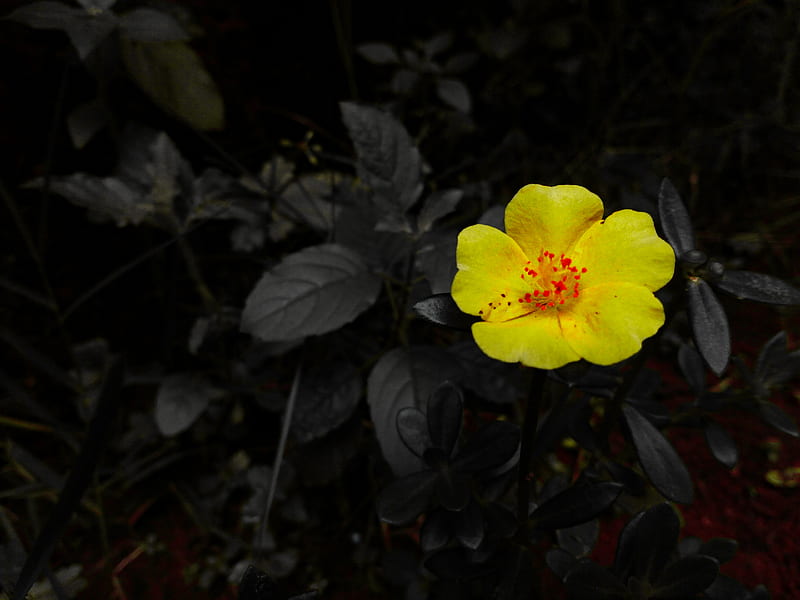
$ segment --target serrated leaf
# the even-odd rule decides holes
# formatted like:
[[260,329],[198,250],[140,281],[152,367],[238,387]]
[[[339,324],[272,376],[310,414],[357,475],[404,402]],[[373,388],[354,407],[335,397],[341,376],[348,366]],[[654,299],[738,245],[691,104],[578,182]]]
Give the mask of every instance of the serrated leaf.
[[607,569],[589,560],[582,560],[575,564],[566,575],[564,582],[572,600],[616,600],[628,597],[627,588],[616,576]]
[[568,528],[589,521],[593,519],[612,505],[625,487],[617,482],[599,482],[597,483],[578,483],[560,492],[536,508],[530,516],[531,520],[535,528],[546,530]]
[[719,562],[710,556],[694,555],[684,557],[669,565],[655,583],[652,598],[674,599],[693,598],[713,583],[719,571]]
[[360,257],[352,251],[337,244],[325,244],[306,248],[286,257],[275,267],[263,275],[248,296],[242,315],[241,330],[264,341],[286,341],[312,335],[318,335],[335,330],[352,321],[374,303],[380,290],[380,279],[370,271]]
[[693,229],[690,217],[676,189],[669,179],[663,178],[658,197],[658,210],[661,226],[667,239],[678,257],[686,252],[695,248],[695,242]]
[[430,506],[432,496],[438,477],[436,473],[431,471],[419,471],[405,476],[392,482],[380,492],[377,502],[377,510],[379,518],[383,521],[395,525],[401,525],[409,523]]
[[215,83],[192,48],[182,41],[159,42],[141,42],[123,36],[120,41],[123,60],[128,71],[135,82],[159,107],[199,130],[221,130],[224,126],[224,113],[223,100]]
[[192,424],[206,409],[211,401],[224,395],[224,391],[215,387],[205,378],[194,373],[178,373],[166,377],[162,382],[156,394],[155,415],[155,420],[159,430],[164,436],[173,436],[189,428]]
[[301,443],[306,443],[325,435],[347,421],[355,409],[361,397],[362,381],[358,371],[349,362],[340,361],[318,363],[307,370],[299,385],[296,408],[292,420],[291,431],[295,439]]
[[680,523],[674,509],[667,503],[661,503],[637,514],[625,526],[619,536],[614,564],[615,573],[624,581],[634,578],[653,581],[660,575],[674,550],[678,539]]
[[692,328],[695,344],[705,360],[715,374],[719,377],[727,366],[731,351],[728,319],[720,302],[709,285],[702,279],[697,278],[688,280],[687,284],[688,306],[689,317]]
[[732,469],[738,463],[738,450],[734,441],[723,427],[714,421],[709,421],[706,425],[704,431],[707,444],[713,456],[718,461],[728,469]]
[[437,94],[442,101],[463,114],[468,114],[471,110],[471,96],[466,86],[460,80],[448,78],[443,78],[438,81],[436,87]]
[[398,64],[400,59],[395,49],[388,44],[376,42],[374,43],[364,43],[356,47],[356,52],[371,63],[379,65]]
[[431,394],[443,382],[456,377],[459,368],[456,361],[443,350],[431,347],[413,346],[409,348],[397,348],[384,355],[374,366],[369,376],[367,386],[367,399],[376,435],[384,457],[397,475],[404,475],[423,468],[423,463],[408,450],[399,437],[396,426],[396,416],[401,409],[408,407],[424,408]]
[[660,431],[653,426],[648,420],[631,405],[625,404],[622,410],[627,423],[642,467],[648,478],[658,491],[668,499],[685,504],[691,503],[693,498],[693,487],[690,475],[685,465],[673,447]]
[[797,426],[792,417],[775,404],[768,402],[759,402],[758,407],[759,413],[763,421],[776,429],[793,437],[800,437]]
[[740,270],[726,270],[718,281],[713,282],[716,287],[740,299],[744,299],[766,303],[782,305],[800,305],[800,290],[780,279],[766,274]]
[[373,190],[373,200],[377,206],[385,211],[387,216],[401,217],[417,200],[422,189],[421,176],[421,161],[419,153],[404,127],[389,113],[373,107],[365,106],[350,102],[342,102],[340,106],[344,122],[357,154],[357,170],[359,177]]
[[120,24],[121,33],[132,40],[143,42],[161,42],[184,41],[189,40],[189,35],[174,17],[169,14],[155,9],[144,7],[139,7],[120,15]]
[[417,227],[419,232],[425,232],[431,229],[435,221],[451,213],[457,206],[461,200],[464,194],[463,190],[457,189],[448,189],[435,192],[428,196],[424,201],[417,219]]
[[436,324],[458,329],[466,330],[477,320],[474,316],[463,313],[455,303],[450,293],[443,293],[434,295],[419,301],[412,306],[413,310],[420,316]]

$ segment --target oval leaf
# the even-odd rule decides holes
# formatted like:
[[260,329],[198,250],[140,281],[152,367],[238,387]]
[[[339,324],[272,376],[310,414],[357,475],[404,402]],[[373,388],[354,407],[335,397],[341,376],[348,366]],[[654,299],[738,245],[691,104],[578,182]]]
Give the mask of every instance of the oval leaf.
[[367,386],[367,399],[376,435],[384,457],[397,475],[404,475],[423,468],[423,462],[408,450],[398,434],[396,423],[397,415],[401,409],[408,407],[425,408],[431,394],[444,381],[455,378],[458,373],[458,364],[448,353],[436,347],[397,348],[384,355],[373,368],[369,376]]
[[773,304],[786,305],[800,305],[800,290],[782,280],[769,275],[747,271],[735,270],[726,270],[721,279],[715,282],[716,287],[738,298]]
[[358,45],[356,50],[363,58],[372,63],[380,65],[395,64],[399,63],[400,59],[395,49],[390,45],[383,43],[376,42],[374,43],[366,43]]
[[623,413],[629,428],[641,464],[645,473],[655,487],[667,499],[686,504],[691,503],[693,498],[693,488],[691,478],[685,465],[669,441],[640,413],[633,407],[626,404],[623,408]]
[[173,436],[187,429],[206,409],[211,401],[224,395],[224,391],[214,387],[204,378],[194,373],[182,373],[171,375],[165,378],[159,387],[156,397],[155,420],[159,430],[164,436]]
[[380,279],[369,271],[362,259],[352,251],[336,244],[324,244],[307,248],[289,256],[262,277],[248,296],[242,315],[241,330],[264,341],[287,341],[311,335],[318,335],[332,331],[350,322],[374,303],[380,289]]
[[721,304],[708,284],[703,279],[695,278],[688,281],[687,289],[689,314],[695,345],[714,373],[718,376],[725,370],[730,356],[730,337],[728,320]]
[[471,97],[469,91],[461,80],[445,78],[437,82],[436,92],[440,99],[447,104],[461,113],[468,114],[471,109]]
[[662,229],[667,239],[673,248],[677,257],[695,248],[695,243],[693,229],[690,217],[676,189],[669,179],[663,178],[661,185],[658,200],[658,210]]
[[738,463],[738,450],[734,441],[723,427],[714,421],[710,421],[705,428],[705,436],[707,444],[715,459],[727,468],[731,469]]
[[667,503],[661,503],[635,515],[622,530],[619,537],[614,564],[614,570],[621,579],[627,581],[631,578],[651,581],[657,578],[663,570],[675,548],[680,528],[680,522],[674,509]]
[[576,484],[557,494],[542,504],[534,510],[530,517],[536,529],[560,529],[574,526],[591,520],[608,508],[616,499],[624,489],[624,485],[614,482],[599,482],[591,484]]
[[428,424],[426,416],[422,411],[415,407],[406,407],[397,412],[397,428],[400,438],[409,450],[416,456],[422,458],[426,450],[432,447],[432,442],[428,430]]
[[788,414],[775,404],[768,402],[760,402],[758,406],[760,416],[764,422],[778,430],[793,437],[800,437],[797,426],[793,419]]

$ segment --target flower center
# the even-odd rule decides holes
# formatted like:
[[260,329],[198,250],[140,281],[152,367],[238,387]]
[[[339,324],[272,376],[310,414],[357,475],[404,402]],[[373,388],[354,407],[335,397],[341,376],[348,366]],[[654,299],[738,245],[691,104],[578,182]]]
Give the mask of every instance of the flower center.
[[564,304],[570,298],[575,298],[579,297],[581,274],[587,272],[587,268],[578,268],[572,264],[572,259],[562,254],[558,257],[553,253],[543,249],[535,261],[528,261],[519,277],[530,285],[530,291],[517,298],[517,303],[530,304],[532,310],[545,310]]

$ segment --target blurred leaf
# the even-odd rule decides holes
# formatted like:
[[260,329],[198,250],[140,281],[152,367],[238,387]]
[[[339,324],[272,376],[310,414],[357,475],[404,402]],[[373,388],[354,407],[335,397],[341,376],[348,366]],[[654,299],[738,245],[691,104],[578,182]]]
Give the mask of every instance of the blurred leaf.
[[48,356],[32,346],[28,340],[0,326],[0,341],[4,342],[25,358],[28,362],[50,378],[53,382],[57,382],[69,390],[78,391],[80,389],[77,381],[65,370]]
[[189,428],[194,422],[207,408],[211,401],[221,397],[225,394],[224,390],[215,387],[205,378],[195,373],[178,373],[167,376],[160,385],[156,395],[155,420],[160,432],[165,436],[173,436]]
[[486,532],[484,518],[479,503],[471,498],[467,505],[455,517],[456,526],[455,535],[456,539],[464,546],[473,550],[477,549],[483,541]]
[[499,569],[498,577],[499,583],[492,596],[492,600],[528,600],[532,598],[534,579],[539,575],[531,566],[535,560],[530,550],[517,545],[510,545],[503,549],[498,557]]
[[608,569],[588,560],[580,560],[569,571],[564,580],[565,585],[570,595],[569,597],[574,600],[614,600],[628,598],[628,591],[624,584],[613,574]]
[[405,476],[392,482],[380,492],[377,502],[377,510],[379,518],[384,522],[395,525],[402,525],[412,522],[416,517],[427,509],[430,504],[432,495],[439,476],[433,471],[426,470]]
[[388,44],[376,42],[374,43],[367,43],[361,44],[356,47],[356,52],[368,61],[374,64],[380,65],[397,64],[400,62],[399,56],[394,48]]
[[714,421],[709,421],[704,428],[705,438],[709,448],[715,459],[727,468],[732,469],[738,461],[738,450],[734,441],[723,427]]
[[663,178],[661,185],[658,200],[658,210],[661,226],[667,239],[672,246],[677,257],[695,248],[694,233],[690,217],[676,189],[669,179]]
[[702,543],[698,549],[697,554],[709,556],[715,558],[721,565],[733,559],[738,549],[738,544],[736,540],[725,538],[714,538]]
[[530,516],[533,526],[538,529],[550,530],[571,527],[592,520],[612,505],[624,488],[621,484],[614,482],[599,482],[595,483],[577,483],[560,492],[536,508]]
[[787,346],[787,332],[781,331],[766,342],[759,354],[755,368],[755,375],[767,389],[774,386],[786,383],[800,372],[800,350],[789,352]]
[[417,247],[415,259],[417,269],[423,273],[433,294],[448,293],[457,270],[456,261],[457,232],[449,230],[443,231],[432,231],[425,234]]
[[278,600],[278,592],[276,583],[265,572],[261,571],[251,564],[247,568],[239,585],[238,600]]
[[472,67],[478,60],[480,55],[474,52],[473,52],[467,52],[454,55],[446,61],[443,67],[443,72],[450,74],[460,74]]
[[276,266],[262,276],[248,296],[242,315],[241,330],[264,341],[286,341],[312,335],[318,335],[335,330],[352,321],[374,303],[380,290],[380,279],[370,271],[357,254],[337,244],[324,244],[307,248],[286,257]]
[[545,556],[545,562],[556,575],[563,581],[568,573],[577,563],[577,561],[573,554],[561,548],[556,547],[548,550]]
[[429,231],[435,222],[439,219],[451,213],[458,205],[464,194],[463,190],[453,188],[439,191],[430,194],[424,201],[417,218],[417,227],[420,232],[424,232]]
[[143,42],[169,42],[186,41],[190,37],[174,17],[164,12],[151,8],[139,7],[120,15],[120,24],[121,34],[132,40]]
[[392,115],[379,109],[350,102],[344,102],[340,104],[343,119],[357,154],[357,171],[360,178],[371,188],[374,194],[373,202],[390,217],[398,217],[404,214],[417,200],[422,189],[421,176],[421,159],[406,130]]
[[417,314],[430,321],[436,324],[459,329],[467,329],[479,319],[475,317],[462,312],[455,303],[450,293],[441,293],[429,297],[419,301],[413,305],[413,309]]
[[79,4],[86,10],[90,12],[99,12],[104,11],[109,9],[116,4],[117,0],[77,0],[78,4]]
[[427,406],[427,426],[433,446],[440,448],[447,457],[451,456],[458,440],[461,431],[463,416],[463,395],[458,387],[449,382],[445,382],[432,393]]
[[726,367],[730,356],[730,337],[728,320],[721,304],[708,284],[702,279],[697,278],[688,280],[687,285],[689,316],[695,344],[705,360],[716,375],[720,376]]
[[451,528],[453,517],[458,516],[450,512],[442,509],[436,509],[427,514],[420,530],[420,546],[423,552],[429,553],[442,547],[447,544],[451,537]]
[[[525,373],[519,369],[517,365],[506,363],[492,359],[483,352],[472,339],[449,345],[448,351],[456,356],[461,366],[461,374],[458,380],[459,384],[487,401],[498,404],[510,404],[516,402],[523,392]],[[476,317],[472,317],[470,323],[474,321]],[[463,328],[468,329],[469,324]]]
[[462,113],[467,114],[471,111],[471,97],[468,89],[461,80],[444,78],[437,81],[436,88],[437,94],[441,100],[453,108]]
[[484,425],[470,437],[468,442],[453,461],[453,467],[459,471],[468,472],[478,472],[502,466],[513,458],[518,449],[520,440],[520,431],[517,425],[504,421],[493,421]]
[[361,376],[356,368],[344,360],[323,361],[314,365],[305,373],[298,390],[297,402],[292,420],[291,431],[294,438],[300,443],[306,443],[323,436],[341,425],[350,418],[361,397],[362,385]]
[[224,112],[223,101],[213,80],[192,48],[182,41],[160,42],[144,42],[122,37],[121,42],[122,56],[127,69],[134,81],[159,107],[199,130],[221,130],[224,126]]
[[559,547],[569,552],[571,556],[583,557],[589,555],[592,551],[597,541],[600,529],[600,524],[598,519],[593,519],[583,523],[565,528],[561,528],[556,531],[556,537]]
[[669,565],[654,584],[653,598],[677,599],[692,598],[707,588],[716,578],[719,571],[719,564],[716,559],[709,556],[696,555],[684,557]]
[[800,437],[797,426],[793,419],[785,412],[781,408],[774,404],[769,402],[759,402],[758,407],[759,413],[763,421],[776,429],[793,437]]
[[99,131],[109,122],[109,116],[104,105],[100,99],[96,98],[95,99],[81,104],[72,110],[67,117],[67,126],[73,146],[78,149],[83,148],[94,136]]
[[309,486],[323,486],[340,479],[349,462],[358,452],[361,447],[363,427],[359,419],[353,418],[342,426],[328,433],[323,437],[293,449],[294,461],[304,485]]
[[396,348],[383,355],[373,368],[368,378],[367,399],[376,435],[384,457],[397,475],[404,475],[423,468],[423,463],[408,450],[399,437],[396,425],[396,417],[400,410],[407,407],[421,408],[426,405],[429,397],[442,382],[454,379],[459,370],[458,362],[442,349],[431,347],[413,346],[408,348]]
[[452,32],[446,31],[436,34],[422,43],[422,49],[428,59],[432,59],[438,54],[450,48],[454,39]]
[[657,490],[668,499],[685,504],[691,503],[693,498],[693,488],[690,475],[684,463],[670,443],[659,430],[655,427],[631,405],[625,404],[622,409],[632,437],[640,462],[645,473]]
[[622,530],[619,537],[613,569],[622,580],[627,581],[631,578],[649,581],[653,581],[659,577],[675,549],[680,529],[680,522],[674,509],[667,503],[661,503],[635,515]]
[[726,270],[718,281],[713,282],[716,287],[738,298],[773,304],[786,305],[800,305],[800,290],[778,278],[769,275],[747,271],[733,270]]
[[471,482],[469,476],[464,473],[452,469],[450,465],[444,465],[436,470],[437,475],[435,490],[436,498],[441,506],[450,511],[461,511],[467,506],[470,500],[471,488]]

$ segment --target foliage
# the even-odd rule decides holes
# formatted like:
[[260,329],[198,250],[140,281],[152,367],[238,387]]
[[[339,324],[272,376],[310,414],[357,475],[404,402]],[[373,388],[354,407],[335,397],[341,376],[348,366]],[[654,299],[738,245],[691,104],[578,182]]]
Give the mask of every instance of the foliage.
[[[769,251],[743,259],[718,208],[717,192],[697,185],[697,172],[712,173],[705,141],[689,147],[666,127],[650,133],[650,104],[636,90],[652,78],[671,87],[656,107],[667,115],[674,95],[714,112],[716,91],[690,70],[678,84],[666,74],[691,44],[681,43],[642,66],[625,48],[641,41],[617,32],[605,43],[602,28],[615,29],[614,10],[513,3],[506,18],[478,17],[468,37],[451,30],[419,34],[422,42],[363,40],[340,56],[347,70],[364,74],[361,99],[342,101],[327,128],[314,124],[299,144],[276,136],[255,156],[221,134],[214,141],[195,132],[224,130],[223,92],[193,46],[194,21],[170,5],[82,1],[78,4],[35,1],[11,11],[4,26],[63,31],[71,68],[85,70],[91,93],[56,120],[73,145],[73,161],[49,160],[0,189],[25,266],[12,269],[13,249],[0,282],[9,299],[0,328],[4,352],[0,422],[7,430],[0,553],[0,591],[10,598],[43,597],[136,596],[125,569],[149,559],[153,567],[179,543],[186,520],[200,549],[184,561],[184,588],[213,597],[292,600],[357,593],[409,599],[490,598],[767,598],[766,589],[741,583],[724,572],[739,547],[732,539],[700,540],[681,526],[681,511],[698,496],[698,480],[674,441],[701,438],[723,469],[736,469],[742,458],[728,415],[750,413],[786,439],[800,436],[780,391],[795,381],[800,364],[794,331],[770,331],[761,351],[736,353],[738,300],[782,308],[800,304],[800,292]],[[514,222],[505,232],[501,217],[514,192],[533,179],[547,184],[580,182],[601,192],[609,213],[644,224],[659,264],[637,280],[660,317],[620,356],[605,348],[534,368],[488,358],[477,336],[489,319],[466,297],[504,266],[493,252],[521,242]],[[90,242],[92,260],[75,267],[72,256],[44,258],[47,235],[34,236],[35,210],[63,218],[48,225],[56,238]],[[624,4],[619,22],[662,44],[669,9]],[[793,141],[795,81],[786,82],[777,95],[779,122],[751,121],[739,128],[742,138],[777,127]],[[612,564],[602,565],[596,552],[601,529],[612,517],[625,519]],[[584,242],[599,269],[606,250],[634,254],[629,232],[617,232],[604,244]],[[757,16],[796,46],[779,24],[797,11],[754,2]],[[151,100],[156,112],[141,114],[108,90],[119,83]],[[710,18],[689,4],[675,34],[693,39]],[[585,89],[609,100],[607,87],[625,83],[625,91],[602,110],[579,104]],[[658,138],[660,161],[619,152]],[[746,162],[746,149],[720,125],[712,134]],[[476,232],[504,240],[465,250],[465,239]],[[684,113],[688,138],[701,139],[701,118]],[[464,288],[464,265],[472,259],[486,267]],[[738,32],[743,8],[716,14]],[[580,187],[593,204],[592,222],[603,223],[603,202]],[[665,379],[682,382],[689,397],[668,394]],[[645,319],[619,305],[619,322]],[[585,232],[559,212],[577,241]],[[750,177],[767,172],[753,153]],[[717,171],[732,171],[725,156],[714,156]],[[341,48],[349,42],[334,8]],[[711,69],[698,53],[690,69]],[[150,519],[175,529],[154,531]]]

